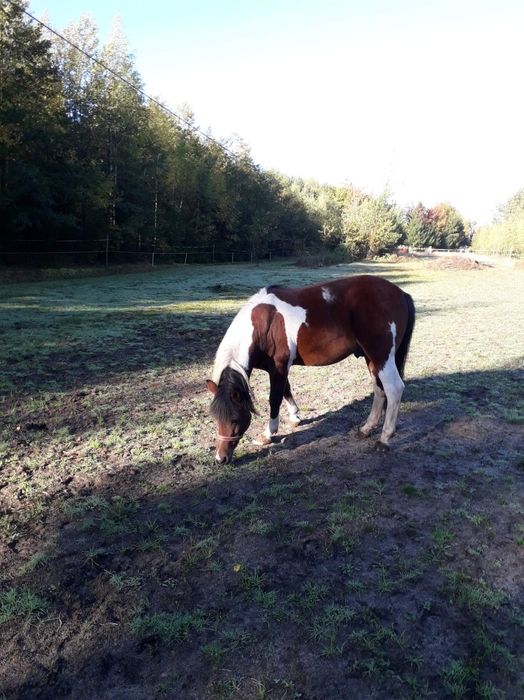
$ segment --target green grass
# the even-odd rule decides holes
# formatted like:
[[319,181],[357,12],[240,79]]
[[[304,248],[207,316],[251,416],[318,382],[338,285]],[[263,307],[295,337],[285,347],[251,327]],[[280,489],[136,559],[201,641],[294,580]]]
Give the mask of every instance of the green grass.
[[[363,687],[378,697],[500,698],[522,696],[524,613],[510,576],[521,558],[524,539],[521,366],[524,319],[520,302],[523,270],[436,271],[421,264],[381,263],[314,270],[283,265],[168,268],[151,274],[0,285],[0,325],[3,329],[0,442],[0,534],[8,556],[1,578],[0,614],[10,666],[0,664],[0,674],[25,662],[17,655],[35,621],[48,636],[33,635],[34,648],[53,662],[65,637],[82,674],[105,643],[115,659],[131,649],[139,678],[147,678],[149,658],[167,673],[138,691],[145,695],[184,696],[189,683],[202,699],[340,697],[340,688],[357,697]],[[204,382],[211,369],[215,349],[235,310],[249,294],[268,282],[300,285],[349,273],[370,271],[387,276],[413,295],[418,312],[398,430],[389,455],[377,455],[354,437],[354,429],[370,409],[370,387],[365,364],[352,359],[329,368],[292,368],[295,395],[308,422],[284,442],[263,450],[243,441],[241,459],[221,470],[211,460],[215,432]],[[267,377],[255,371],[252,381],[261,416],[255,416],[248,438],[256,436],[267,420]],[[31,678],[29,664],[19,680]],[[318,673],[318,685],[307,684]]]
[[143,638],[150,637],[154,637],[165,643],[179,643],[188,640],[191,634],[201,632],[205,628],[207,621],[206,617],[203,612],[199,610],[188,612],[160,613],[148,616],[138,617],[134,618],[131,623],[131,630],[133,634]]
[[12,620],[22,618],[35,618],[43,615],[50,609],[50,604],[47,600],[28,589],[18,589],[12,588],[0,594],[0,626]]
[[490,586],[482,578],[476,579],[460,571],[449,571],[447,575],[447,580],[446,589],[451,599],[459,605],[467,607],[471,611],[481,612],[484,609],[498,609],[507,601],[507,597],[504,592]]

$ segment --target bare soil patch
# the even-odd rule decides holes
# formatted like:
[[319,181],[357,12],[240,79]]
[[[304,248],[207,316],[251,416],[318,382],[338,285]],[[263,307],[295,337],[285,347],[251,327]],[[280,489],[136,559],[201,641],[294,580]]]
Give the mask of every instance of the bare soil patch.
[[[391,453],[376,453],[372,442],[357,440],[356,430],[371,408],[370,388],[362,361],[350,360],[330,368],[300,369],[292,376],[305,421],[292,433],[284,421],[281,440],[264,449],[245,442],[235,463],[220,469],[212,465],[213,433],[203,381],[227,322],[227,315],[195,316],[195,329],[188,318],[152,319],[89,358],[87,348],[49,354],[43,367],[21,363],[19,391],[3,394],[0,451],[0,698],[145,698],[334,700],[341,698],[521,698],[524,694],[524,471],[521,368],[516,365],[464,368],[451,358],[445,371],[420,370],[433,348],[442,360],[444,319],[443,300],[418,288],[420,326],[407,365],[406,392]],[[252,439],[264,425],[267,383],[263,375],[253,378],[261,415],[249,433]],[[211,293],[218,299],[234,285],[225,278]],[[483,313],[481,300],[472,295],[473,313]]]
[[457,255],[443,255],[433,259],[427,260],[426,264],[429,269],[440,270],[448,270],[467,271],[472,270],[479,271],[487,269],[491,266],[469,257]]

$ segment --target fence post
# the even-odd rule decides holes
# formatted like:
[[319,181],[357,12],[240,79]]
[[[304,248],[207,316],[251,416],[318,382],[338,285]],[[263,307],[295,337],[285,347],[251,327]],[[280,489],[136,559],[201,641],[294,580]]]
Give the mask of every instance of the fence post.
[[187,251],[185,254],[184,265],[187,265],[188,253]]
[[156,236],[155,236],[153,241],[152,258],[151,263],[153,268],[155,265],[155,254],[156,240]]

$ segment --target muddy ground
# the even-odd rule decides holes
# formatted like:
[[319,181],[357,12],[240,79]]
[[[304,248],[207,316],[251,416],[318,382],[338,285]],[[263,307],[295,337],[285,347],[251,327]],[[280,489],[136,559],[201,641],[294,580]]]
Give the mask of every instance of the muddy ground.
[[[369,698],[524,698],[524,432],[521,412],[523,372],[515,366],[411,376],[408,359],[405,396],[398,431],[388,455],[373,451],[373,440],[357,440],[356,429],[370,411],[371,395],[362,361],[348,360],[332,368],[297,369],[293,381],[305,421],[292,433],[284,420],[279,441],[265,449],[249,443],[265,423],[258,417],[234,464],[219,468],[212,465],[213,433],[203,381],[231,314],[211,316],[196,330],[162,319],[115,343],[101,356],[86,349],[50,355],[38,373],[31,375],[31,362],[20,363],[20,391],[4,394],[2,420],[0,622],[0,698],[208,699],[267,698],[314,700]],[[256,376],[253,385],[263,411],[267,379]]]

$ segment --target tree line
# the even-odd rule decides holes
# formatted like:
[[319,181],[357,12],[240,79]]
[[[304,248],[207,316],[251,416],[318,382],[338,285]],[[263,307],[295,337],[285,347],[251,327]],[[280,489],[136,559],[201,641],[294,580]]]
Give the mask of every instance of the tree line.
[[472,247],[474,251],[510,255],[514,254],[524,256],[524,189],[521,189],[500,206],[494,221],[491,225],[479,228],[473,239]]
[[85,263],[87,255],[95,263],[106,250],[125,256],[153,250],[160,254],[190,248],[218,259],[229,251],[243,251],[258,258],[268,253],[287,255],[320,246],[338,250],[352,258],[383,254],[403,242],[418,247],[458,247],[470,242],[471,228],[449,203],[429,209],[420,204],[402,212],[386,193],[374,197],[352,186],[337,187],[261,169],[253,160],[247,146],[239,138],[221,142],[197,130],[191,110],[184,109],[181,118],[143,95],[143,84],[120,26],[116,25],[108,41],[100,46],[97,27],[87,15],[63,30],[68,44],[33,22],[26,16],[27,0],[0,0],[0,261],[17,262],[22,251],[55,252],[58,244],[70,241],[72,255]]

